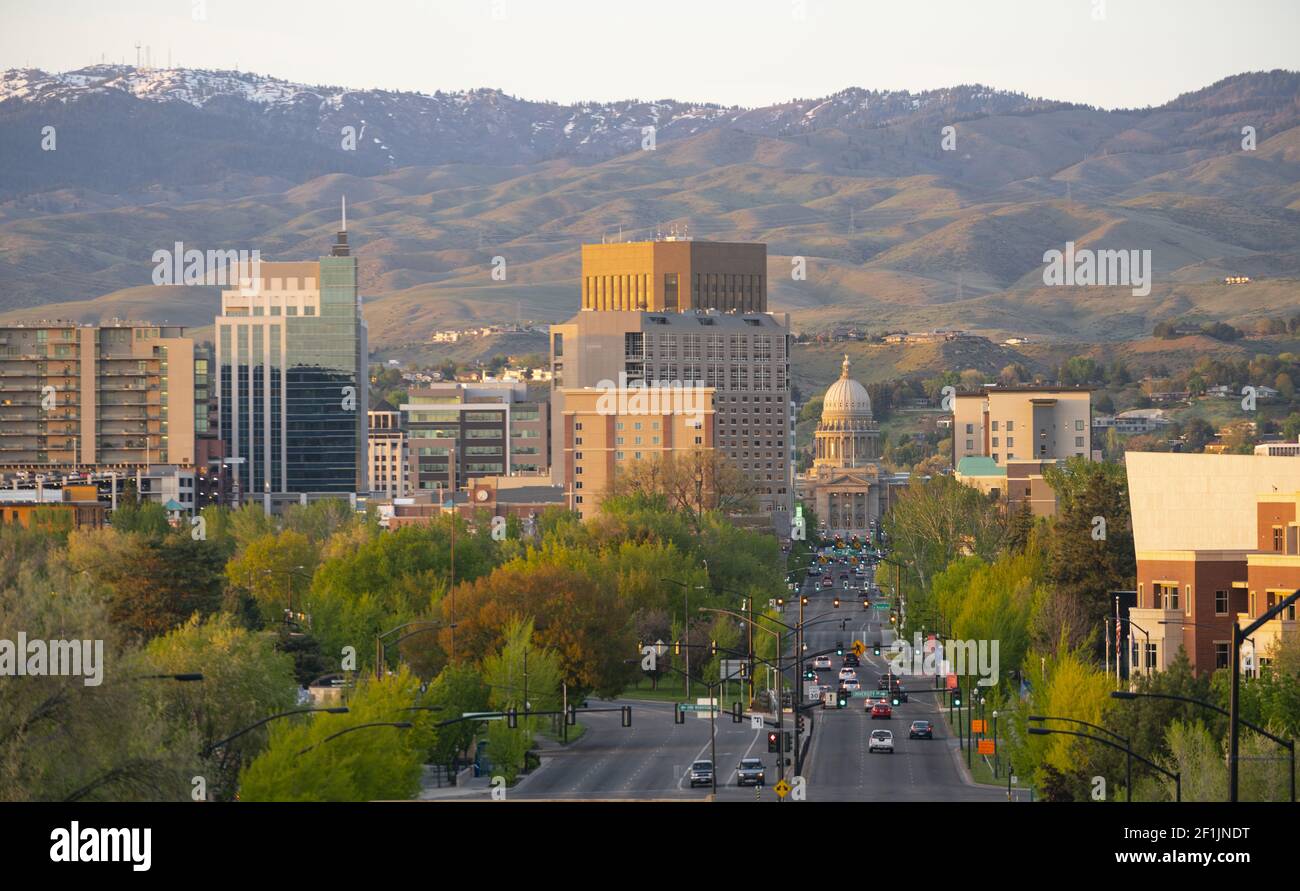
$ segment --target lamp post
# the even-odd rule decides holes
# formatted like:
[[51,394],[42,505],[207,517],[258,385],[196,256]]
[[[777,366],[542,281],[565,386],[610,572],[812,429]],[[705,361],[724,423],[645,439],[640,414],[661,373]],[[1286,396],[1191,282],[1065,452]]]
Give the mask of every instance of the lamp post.
[[[1230,711],[1207,701],[1172,694],[1156,693],[1145,693],[1125,691],[1112,691],[1112,698],[1130,701],[1141,698],[1162,699],[1185,702],[1209,709],[1232,719]],[[1291,803],[1296,801],[1295,768],[1295,741],[1281,738],[1242,718],[1238,715],[1236,720],[1250,729],[1287,749],[1289,756],[1289,786]]]
[[1035,735],[1047,735],[1054,734],[1075,736],[1128,752],[1129,756],[1137,759],[1175,782],[1175,802],[1181,802],[1181,771],[1170,772],[1151,761],[1133,752],[1129,749],[1103,737],[1097,737],[1069,730],[1060,730],[1038,727],[1029,727],[1028,732]]
[[205,757],[216,749],[261,726],[273,720],[294,715],[318,712],[322,712],[334,714],[344,714],[349,713],[349,708],[345,706],[337,706],[335,707],[318,707],[299,709],[274,714],[239,730],[233,734],[210,744],[200,751],[200,756]]
[[1031,722],[1058,721],[1076,724],[1094,729],[1110,735],[1124,744],[1126,755],[1126,801],[1131,801],[1131,771],[1133,754],[1130,748],[1130,741],[1129,737],[1124,736],[1099,725],[1078,719],[1056,716],[1031,715],[1026,719]]
[[418,630],[402,636],[390,643],[396,644],[408,638],[427,631],[436,630],[446,627],[454,629],[455,624],[446,624],[435,622],[416,621],[403,624],[376,635],[376,663],[375,668],[377,680],[382,680],[385,662],[384,651],[386,645],[383,639],[408,627],[421,626]]
[[[1234,623],[1232,646],[1232,652],[1230,708],[1230,801],[1235,803],[1238,799],[1239,761],[1238,755],[1239,745],[1239,725],[1241,721],[1239,707],[1240,669],[1241,643],[1251,637],[1255,631],[1300,599],[1300,589],[1297,590],[1267,611],[1244,629]],[[1294,785],[1294,766],[1291,773]]]
[[357,725],[344,729],[328,736],[316,743],[297,752],[296,758],[332,740],[352,732],[364,729],[378,727],[392,727],[398,729],[411,729],[414,725],[410,722],[374,722]]
[[[684,674],[686,681],[686,698],[690,699],[690,688],[691,678],[690,671],[689,606],[689,592],[692,588],[679,580],[664,578],[659,581],[674,584],[682,588],[684,593],[684,620],[683,635],[687,642],[686,655],[686,666]],[[704,586],[696,585],[695,590],[704,590]]]

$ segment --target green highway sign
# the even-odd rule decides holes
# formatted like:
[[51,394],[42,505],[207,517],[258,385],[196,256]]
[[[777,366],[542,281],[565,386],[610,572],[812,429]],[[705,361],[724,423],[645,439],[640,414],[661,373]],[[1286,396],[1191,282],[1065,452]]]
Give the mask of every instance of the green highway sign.
[[888,610],[890,607],[888,602],[884,601],[880,601],[872,604],[872,609],[884,610]]
[[875,693],[875,691],[856,690],[858,691],[852,691],[851,697],[856,699],[871,698]]
[[706,704],[695,704],[679,703],[678,706],[679,711],[684,712],[706,712],[710,711],[710,706]]

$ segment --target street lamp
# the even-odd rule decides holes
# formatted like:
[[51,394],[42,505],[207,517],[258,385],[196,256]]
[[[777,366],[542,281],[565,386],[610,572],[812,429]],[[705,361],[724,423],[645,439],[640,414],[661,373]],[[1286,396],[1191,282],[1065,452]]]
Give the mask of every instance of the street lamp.
[[1028,732],[1035,735],[1048,735],[1053,734],[1074,736],[1100,743],[1127,752],[1131,757],[1136,758],[1155,770],[1175,781],[1175,802],[1181,802],[1181,771],[1170,772],[1151,761],[1137,754],[1126,747],[1102,737],[1097,737],[1073,731],[1051,729],[1039,727],[1029,727]]
[[349,733],[364,729],[378,727],[392,727],[398,729],[411,729],[414,725],[410,722],[372,722],[353,726],[337,732],[328,736],[316,743],[297,752],[296,758],[332,740]]
[[[1210,702],[1172,694],[1123,691],[1111,691],[1112,698],[1129,701],[1141,698],[1163,699],[1184,702],[1200,706],[1232,718],[1230,712]],[[1295,776],[1295,745],[1294,740],[1283,739],[1242,718],[1238,714],[1237,721],[1288,750],[1290,769],[1290,800],[1294,803],[1296,799]]]
[[1031,715],[1026,719],[1031,722],[1058,721],[1072,723],[1091,728],[1107,734],[1124,743],[1126,754],[1126,801],[1131,801],[1131,770],[1133,754],[1129,748],[1131,739],[1099,725],[1078,719],[1058,716]]
[[316,707],[292,710],[272,715],[239,730],[233,734],[210,744],[200,751],[200,757],[207,757],[212,751],[257,728],[273,720],[289,716],[317,712],[324,712],[334,714],[344,714],[349,712],[349,708],[345,706],[337,706],[335,707]]
[[[690,699],[690,687],[691,677],[690,673],[689,624],[689,591],[693,588],[678,580],[665,578],[661,578],[660,581],[674,584],[682,588],[684,593],[684,621],[683,634],[688,645],[686,653],[686,668],[685,672],[686,684],[686,698]],[[705,590],[705,586],[697,585],[693,589],[700,590]]]

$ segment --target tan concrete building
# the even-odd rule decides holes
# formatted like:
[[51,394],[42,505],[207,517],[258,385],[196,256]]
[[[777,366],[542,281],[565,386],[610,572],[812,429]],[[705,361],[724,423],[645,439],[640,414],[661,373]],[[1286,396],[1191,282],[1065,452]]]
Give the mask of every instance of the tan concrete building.
[[[1137,606],[1129,611],[1133,631],[1128,636],[1131,664],[1136,672],[1166,669],[1183,646],[1198,673],[1228,666],[1233,622],[1244,626],[1300,585],[1300,557],[1295,520],[1300,490],[1300,457],[1130,452],[1125,455],[1137,562]],[[1255,671],[1275,639],[1296,631],[1294,615],[1273,620],[1256,634],[1253,647],[1243,649],[1243,671]]]
[[715,309],[727,312],[766,312],[766,244],[757,243],[722,243],[670,238],[651,241],[582,245],[582,309],[587,310],[661,311],[674,312],[695,309]]
[[715,439],[715,391],[708,387],[664,387],[652,386],[629,388],[566,388],[561,392],[564,406],[559,430],[561,477],[564,481],[565,504],[584,518],[595,516],[605,494],[620,472],[635,462],[657,460],[670,453],[686,454],[699,450],[713,450]]
[[195,465],[195,345],[181,327],[136,323],[97,326],[62,322],[0,327],[0,470],[121,469],[158,464]]
[[1011,461],[1060,461],[1074,456],[1091,458],[1091,390],[1082,388],[1028,387],[995,388],[989,387],[970,393],[957,393],[954,399],[953,437],[953,458],[954,468],[965,456],[986,457],[1001,465]]
[[[715,446],[752,482],[763,525],[784,536],[789,532],[793,500],[792,448],[793,436],[790,401],[788,316],[761,312],[732,313],[711,310],[682,312],[583,311],[565,324],[551,326],[551,359],[553,375],[552,428],[557,434],[564,426],[563,392],[568,388],[636,386],[645,383],[708,387],[715,393],[716,425]],[[563,462],[556,460],[553,466],[554,483],[568,487]]]

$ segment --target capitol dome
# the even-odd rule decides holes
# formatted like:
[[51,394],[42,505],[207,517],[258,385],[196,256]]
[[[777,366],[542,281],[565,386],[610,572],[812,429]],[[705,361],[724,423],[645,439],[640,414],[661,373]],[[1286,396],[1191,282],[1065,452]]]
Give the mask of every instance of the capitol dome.
[[822,419],[872,418],[872,409],[869,394],[865,387],[857,381],[849,377],[850,360],[846,354],[842,364],[842,373],[840,378],[828,388],[823,399]]
[[845,354],[840,379],[831,385],[824,395],[821,419],[814,435],[814,467],[831,467],[846,468],[861,467],[874,463],[879,457],[879,433],[874,423],[870,398],[865,386],[849,377],[850,360]]

